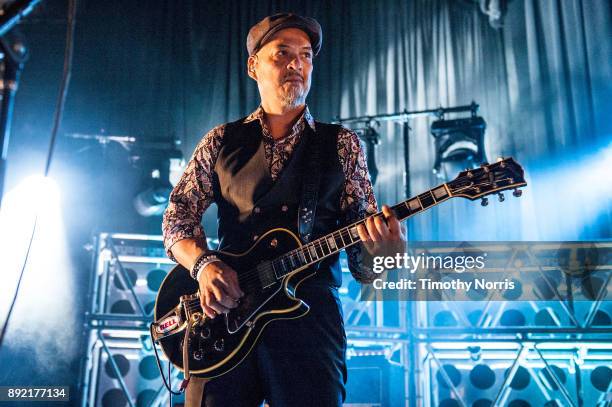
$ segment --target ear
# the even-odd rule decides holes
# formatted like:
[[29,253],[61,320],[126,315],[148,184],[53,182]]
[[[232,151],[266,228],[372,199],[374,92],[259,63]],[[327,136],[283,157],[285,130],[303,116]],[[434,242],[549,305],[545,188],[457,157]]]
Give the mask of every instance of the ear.
[[247,72],[248,76],[252,78],[253,80],[257,81],[257,77],[256,73],[255,68],[257,62],[257,58],[256,55],[250,55],[247,61]]

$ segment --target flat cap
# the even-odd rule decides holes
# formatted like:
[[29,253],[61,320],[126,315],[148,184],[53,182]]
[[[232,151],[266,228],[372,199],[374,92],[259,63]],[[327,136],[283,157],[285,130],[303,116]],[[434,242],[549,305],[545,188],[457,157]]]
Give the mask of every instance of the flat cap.
[[249,55],[253,55],[270,40],[275,33],[283,29],[290,28],[296,28],[302,30],[309,36],[314,55],[318,54],[321,48],[322,40],[322,30],[320,25],[315,19],[308,17],[304,17],[290,13],[279,13],[265,18],[253,26],[249,31],[247,38],[246,44]]

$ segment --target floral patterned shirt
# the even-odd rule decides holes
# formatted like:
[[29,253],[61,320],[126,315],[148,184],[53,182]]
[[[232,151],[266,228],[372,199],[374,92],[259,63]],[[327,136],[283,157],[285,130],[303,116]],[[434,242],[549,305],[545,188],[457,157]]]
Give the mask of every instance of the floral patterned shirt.
[[[216,159],[223,141],[225,125],[220,125],[208,132],[199,143],[181,178],[171,193],[168,206],[164,214],[162,226],[165,247],[170,258],[174,259],[171,252],[172,245],[180,240],[188,238],[205,241],[205,233],[201,224],[202,214],[215,200],[213,193],[213,173]],[[364,153],[357,134],[343,127],[337,137],[337,147],[338,155],[345,177],[344,189],[341,197],[340,206],[343,216],[340,223],[349,224],[377,212],[377,204],[373,193]],[[263,136],[265,156],[268,163],[272,179],[276,180],[282,169],[289,159],[307,125],[315,131],[315,121],[306,107],[287,136],[280,139],[274,140],[265,119],[264,109],[260,106],[245,119],[245,123],[258,120]],[[348,264],[352,274],[359,282],[371,282],[374,278],[373,273],[361,266],[361,245],[357,244],[347,248]]]

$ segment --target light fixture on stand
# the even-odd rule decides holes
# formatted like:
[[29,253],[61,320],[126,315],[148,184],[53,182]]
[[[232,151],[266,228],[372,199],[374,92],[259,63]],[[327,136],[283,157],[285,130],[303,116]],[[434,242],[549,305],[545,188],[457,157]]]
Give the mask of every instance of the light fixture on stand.
[[137,151],[132,157],[137,167],[141,169],[143,189],[134,197],[133,201],[134,207],[140,215],[146,217],[162,215],[167,206],[170,193],[178,178],[175,173],[184,171],[184,162],[182,154],[179,149],[176,140],[165,140],[160,142],[145,142],[138,146]]
[[486,126],[484,119],[476,114],[475,110],[472,110],[472,116],[467,118],[462,118],[450,120],[446,120],[442,117],[432,123],[430,130],[435,140],[435,162],[433,167],[433,171],[440,179],[447,180],[462,170],[476,168],[483,163],[487,162],[484,146],[484,137]]

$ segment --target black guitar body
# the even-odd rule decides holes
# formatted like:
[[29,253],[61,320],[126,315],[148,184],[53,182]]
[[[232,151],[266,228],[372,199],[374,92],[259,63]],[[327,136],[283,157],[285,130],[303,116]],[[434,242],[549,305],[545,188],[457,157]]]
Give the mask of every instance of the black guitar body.
[[245,295],[240,301],[238,306],[229,313],[218,316],[212,320],[204,316],[197,295],[198,283],[190,277],[188,270],[181,266],[177,266],[167,275],[160,288],[155,305],[155,318],[162,330],[164,322],[170,314],[172,323],[166,323],[176,328],[169,332],[156,331],[154,335],[164,353],[174,365],[183,370],[183,343],[186,328],[190,326],[192,331],[189,342],[189,371],[196,376],[211,378],[224,374],[240,363],[252,349],[265,326],[274,320],[299,318],[307,313],[309,309],[308,305],[294,296],[295,289],[305,279],[315,274],[312,268],[297,269],[280,280],[276,278],[270,261],[289,251],[302,246],[296,235],[285,229],[273,229],[260,237],[248,251],[238,254],[219,251],[218,256],[238,273],[240,286]]

